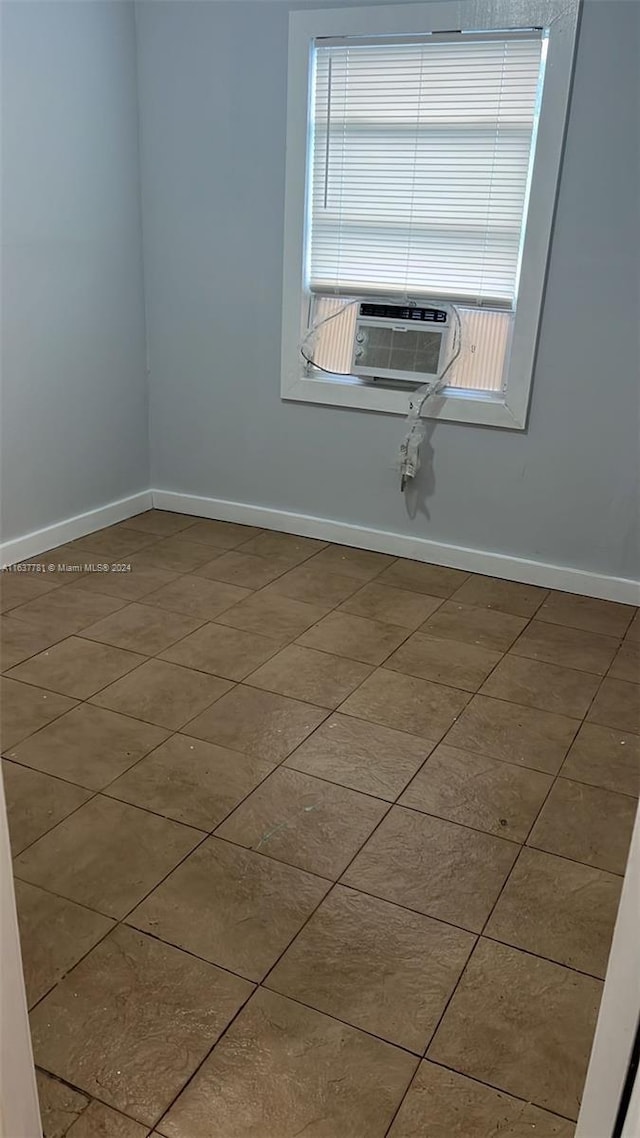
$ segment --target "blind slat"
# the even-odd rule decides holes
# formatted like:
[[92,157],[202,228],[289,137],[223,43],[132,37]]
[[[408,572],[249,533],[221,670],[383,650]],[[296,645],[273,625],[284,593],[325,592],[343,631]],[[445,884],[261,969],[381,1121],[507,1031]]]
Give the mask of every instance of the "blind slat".
[[514,39],[497,35],[491,39],[438,42],[317,45],[315,50],[310,208],[309,285],[312,291],[438,293],[513,304],[515,296],[538,96],[542,42],[538,35]]

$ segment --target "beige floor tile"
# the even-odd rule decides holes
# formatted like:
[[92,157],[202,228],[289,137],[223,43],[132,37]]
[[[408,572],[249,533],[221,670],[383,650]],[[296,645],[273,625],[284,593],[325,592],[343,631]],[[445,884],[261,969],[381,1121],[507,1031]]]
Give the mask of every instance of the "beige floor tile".
[[400,798],[400,804],[411,808],[519,842],[524,842],[552,783],[550,775],[440,744],[432,754]]
[[225,695],[205,712],[185,725],[186,734],[278,763],[288,756],[326,717],[326,710],[298,701],[242,685]]
[[338,885],[319,907],[267,979],[267,987],[396,1044],[422,1055],[476,941],[469,933]]
[[530,585],[479,575],[471,575],[452,596],[455,602],[487,608],[522,617],[531,618],[547,596],[547,590]]
[[637,799],[559,777],[554,785],[528,840],[529,845],[617,874],[624,874],[632,829],[637,807]]
[[372,667],[351,660],[295,645],[289,645],[247,677],[247,683],[258,688],[334,709],[372,673]]
[[251,591],[234,585],[208,580],[194,574],[188,574],[178,578],[145,597],[145,606],[151,606],[196,618],[200,623],[213,620],[237,603],[251,595]]
[[88,1104],[88,1099],[83,1095],[41,1071],[36,1070],[37,1087],[44,1138],[65,1138],[69,1127],[82,1113]]
[[[16,875],[21,879],[42,887],[108,916],[121,918],[149,892],[204,837],[201,832],[105,797],[100,796],[93,799],[19,856],[15,864]],[[85,793],[74,787],[77,794]]]
[[527,618],[464,604],[454,601],[446,601],[418,630],[424,634],[442,639],[447,639],[499,651],[506,651],[527,624]]
[[122,600],[85,590],[81,581],[54,590],[11,611],[13,616],[50,633],[69,636],[125,606]]
[[303,562],[326,547],[327,543],[316,539],[307,538],[274,531],[266,531],[242,546],[242,552],[277,560],[288,567],[292,567]]
[[456,569],[399,558],[380,576],[380,583],[434,596],[444,598],[448,597],[458,589],[468,577],[468,573]]
[[203,830],[211,831],[273,769],[273,764],[184,735],[176,734],[113,783],[107,791],[110,796]]
[[192,573],[195,569],[211,560],[214,555],[213,547],[189,540],[188,529],[174,536],[163,538],[135,555],[131,562],[135,565],[146,568],[151,566],[186,574]]
[[603,681],[586,718],[591,722],[640,735],[640,685],[621,680],[607,678]]
[[[573,1123],[455,1072],[424,1061],[420,1066],[389,1133],[389,1138],[494,1138],[572,1138],[575,1131]],[[428,1131],[424,1130],[428,1119]]]
[[604,978],[621,888],[621,879],[612,874],[531,848],[524,848],[508,880],[485,930],[487,936],[571,967]]
[[10,673],[11,678],[79,699],[86,699],[143,663],[145,656],[77,637],[69,637],[12,669]]
[[369,836],[388,808],[382,801],[293,770],[281,769],[276,771],[251,794],[216,830],[215,835],[310,872],[336,879]]
[[2,770],[12,851],[14,856],[29,846],[83,804],[90,796],[88,792],[61,780],[5,760],[2,764]]
[[287,565],[276,559],[252,555],[240,549],[226,552],[195,570],[195,575],[255,590],[260,589],[287,571]]
[[10,568],[0,571],[0,611],[4,613],[26,605],[40,599],[59,586],[61,582],[53,574],[19,571]]
[[22,959],[29,1008],[41,999],[114,925],[112,920],[20,880],[15,881],[15,891],[20,931]]
[[119,524],[123,528],[129,528],[163,537],[172,535],[193,525],[198,519],[190,515],[160,510],[153,509],[131,517]]
[[96,572],[82,576],[79,586],[85,592],[112,596],[123,601],[136,601],[177,578],[177,572],[149,566],[145,568],[132,561],[126,570],[119,569],[120,563],[108,571]]
[[563,765],[561,773],[567,778],[637,797],[640,793],[640,737],[586,722],[580,729]]
[[89,1104],[87,1109],[68,1131],[67,1138],[146,1138],[148,1131],[148,1127],[137,1122],[95,1100]]
[[105,567],[113,563],[123,564],[120,560],[106,556],[101,553],[86,546],[80,550],[72,541],[40,554],[27,564],[37,567],[38,574],[45,574],[47,579],[59,586],[74,584],[90,580],[93,574],[100,574],[106,571]]
[[428,1058],[504,1090],[534,1104],[573,1119],[577,1117],[602,988],[601,982],[550,962],[483,939],[474,952],[427,1054]]
[[509,762],[554,774],[558,771],[579,725],[579,721],[566,716],[528,708],[499,700],[475,696],[446,736],[447,744]]
[[140,530],[116,525],[94,530],[93,533],[74,538],[72,542],[67,542],[63,548],[73,555],[79,555],[79,559],[89,559],[98,554],[101,561],[123,561],[134,553],[144,550],[158,541],[157,534],[143,534]]
[[580,671],[507,654],[481,688],[482,694],[543,710],[580,717],[585,715],[599,685],[599,678]]
[[640,683],[640,642],[636,642],[631,639],[627,639],[623,642],[609,671],[609,677],[636,683]]
[[157,535],[143,533],[115,525],[89,534],[69,542],[64,546],[70,556],[82,560],[92,561],[97,555],[101,561],[118,560],[124,560],[129,556],[156,543]]
[[518,849],[514,843],[400,807],[393,807],[344,875],[343,883],[433,917],[476,932],[481,930],[515,861]]
[[415,1058],[383,1042],[269,991],[258,991],[159,1126],[159,1132],[169,1138],[211,1138],[211,1118],[215,1118],[223,1138],[248,1138],[252,1135],[269,1138],[308,1134],[314,1138],[383,1138],[415,1069]]
[[259,528],[216,520],[201,520],[193,519],[194,523],[189,529],[187,536],[190,541],[201,542],[208,545],[227,550],[233,549],[260,535],[263,531]]
[[386,800],[393,800],[398,796],[428,755],[431,745],[415,736],[351,717],[337,714],[329,718],[291,754],[283,765]]
[[443,601],[439,598],[381,584],[376,580],[364,586],[343,603],[341,610],[355,615],[380,621],[414,630],[428,618],[439,606]]
[[48,633],[34,626],[8,616],[0,617],[0,668],[4,671],[39,653],[56,642],[58,638],[56,634]]
[[84,629],[80,635],[86,639],[141,653],[148,656],[155,655],[194,631],[203,623],[202,619],[166,611],[150,604],[139,604],[133,603],[104,619]]
[[0,698],[0,745],[5,752],[20,741],[72,708],[75,704],[75,700],[6,678],[2,680]]
[[7,756],[26,766],[54,775],[93,790],[98,790],[106,786],[150,751],[163,742],[168,733],[164,729],[87,704],[81,704],[7,751]]
[[91,952],[31,1014],[31,1027],[36,1063],[142,1123],[153,1125],[183,1086],[252,990],[243,980],[126,927],[119,927]]
[[323,607],[327,609],[334,607],[357,591],[361,586],[361,582],[351,576],[330,572],[325,566],[317,566],[309,561],[288,571],[267,586],[267,591]]
[[160,660],[150,660],[130,674],[115,682],[92,698],[92,703],[164,727],[177,730],[230,689],[233,685],[225,680]]
[[619,637],[624,635],[634,614],[634,607],[615,602],[561,592],[551,592],[539,611],[538,615],[539,619],[552,623],[592,632]]
[[615,655],[620,641],[617,638],[560,625],[548,623],[543,620],[532,620],[511,649],[511,654],[601,675],[605,674]]
[[385,554],[341,545],[330,545],[312,558],[308,565],[319,566],[330,572],[352,577],[357,580],[365,582],[380,574],[382,570],[393,563],[394,557]]
[[276,639],[282,644],[296,638],[325,615],[327,607],[309,604],[262,590],[229,609],[218,618],[219,623]]
[[214,623],[208,623],[161,654],[162,659],[238,681],[243,679],[280,650],[279,642],[259,635]]
[[327,881],[216,838],[210,838],[155,890],[129,918],[129,923],[251,980],[261,980],[309,917],[329,888]]
[[386,662],[386,667],[398,671],[473,692],[477,690],[502,657],[501,653],[474,645],[464,644],[451,640],[440,640],[415,632]]
[[407,629],[359,617],[341,611],[331,613],[301,636],[297,643],[305,647],[313,648],[330,653],[373,665],[380,665],[406,638],[409,633]]
[[461,712],[469,698],[469,694],[385,669],[379,669],[370,676],[353,695],[348,698],[341,708],[343,712],[396,729],[418,735],[435,743],[450,726]]

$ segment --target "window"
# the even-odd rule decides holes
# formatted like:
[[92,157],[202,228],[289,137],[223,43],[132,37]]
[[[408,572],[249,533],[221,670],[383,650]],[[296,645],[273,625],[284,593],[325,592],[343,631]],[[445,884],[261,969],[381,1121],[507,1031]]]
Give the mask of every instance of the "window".
[[358,298],[397,299],[397,303],[450,302],[459,316],[462,349],[450,372],[438,417],[516,427],[525,425],[570,80],[578,5],[532,1],[521,26],[503,29],[498,6],[470,5],[481,26],[466,26],[458,4],[420,4],[291,13],[283,322],[283,397],[406,413],[408,394],[390,381],[385,385],[350,374]]

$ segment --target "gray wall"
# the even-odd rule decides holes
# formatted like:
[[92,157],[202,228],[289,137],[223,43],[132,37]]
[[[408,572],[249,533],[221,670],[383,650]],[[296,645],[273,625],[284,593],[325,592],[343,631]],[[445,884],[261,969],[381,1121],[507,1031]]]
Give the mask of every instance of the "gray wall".
[[440,423],[433,432],[435,486],[425,513],[409,518],[392,466],[403,423],[395,416],[280,402],[279,365],[288,3],[271,0],[200,3],[142,0],[136,6],[138,29],[146,286],[151,383],[152,480],[154,487],[275,507],[443,541],[622,576],[638,575],[634,532],[638,458],[637,385],[637,308],[638,164],[632,150],[637,134],[639,4],[587,0],[583,16],[571,112],[528,433]]
[[149,487],[148,436],[141,250],[134,21],[132,4],[116,2],[5,2],[3,7],[2,164],[3,383],[2,388],[2,536],[5,541]]

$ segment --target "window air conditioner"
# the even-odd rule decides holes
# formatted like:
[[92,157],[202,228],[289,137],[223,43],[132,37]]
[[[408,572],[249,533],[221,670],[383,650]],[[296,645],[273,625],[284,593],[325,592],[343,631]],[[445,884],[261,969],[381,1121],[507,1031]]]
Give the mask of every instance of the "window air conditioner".
[[373,379],[408,381],[421,384],[438,377],[449,357],[452,327],[451,310],[448,305],[427,306],[361,301],[359,305],[354,331],[352,358],[352,374]]

